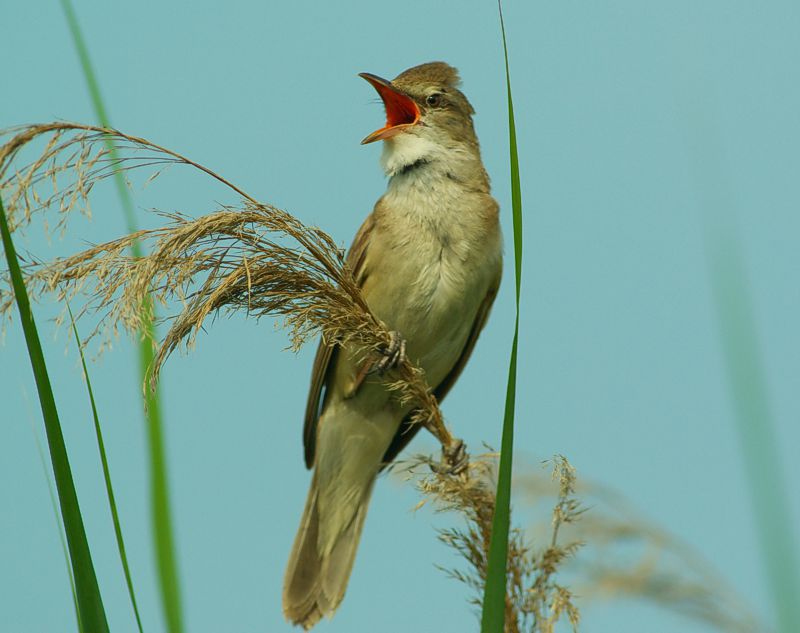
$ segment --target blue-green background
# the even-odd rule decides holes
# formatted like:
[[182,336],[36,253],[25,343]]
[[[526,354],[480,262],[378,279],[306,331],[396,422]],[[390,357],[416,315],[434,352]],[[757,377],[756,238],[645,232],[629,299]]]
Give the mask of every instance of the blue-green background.
[[[761,615],[770,610],[712,304],[702,236],[702,185],[725,189],[741,238],[794,524],[799,525],[800,316],[799,215],[800,10],[795,2],[616,0],[600,2],[507,2],[505,8],[517,116],[525,218],[525,250],[516,444],[520,454],[532,460],[563,452],[584,476],[619,489],[650,518],[698,548]],[[361,137],[382,124],[382,110],[358,71],[392,76],[409,66],[439,58],[460,67],[509,239],[510,235],[506,111],[497,8],[493,2],[230,2],[75,2],[112,121],[119,128],[174,149],[222,173],[247,191],[322,227],[345,246],[385,186],[377,161],[379,146],[359,147]],[[271,322],[233,317],[210,324],[193,353],[171,358],[162,377],[170,480],[187,631],[283,631],[279,590],[284,566],[304,500],[308,476],[301,459],[301,422],[313,348],[293,356]],[[37,633],[75,630],[65,566],[30,423],[42,437],[38,404],[20,330],[15,318],[0,355],[0,631]],[[454,559],[434,537],[431,514],[409,512],[418,499],[411,489],[386,479],[377,487],[347,598],[332,622],[320,625],[320,631],[466,631],[478,628],[463,588],[433,567]],[[0,126],[60,119],[95,121],[64,17],[57,2],[6,0],[0,6],[2,77]],[[91,369],[146,632],[163,631],[150,541],[146,450],[133,345],[124,338]],[[36,308],[87,528],[112,631],[134,630],[106,503],[88,405],[73,344],[44,321],[57,311],[47,303]],[[472,446],[499,441],[513,310],[513,280],[507,275],[491,319],[467,371],[443,408],[454,430]],[[235,198],[209,181],[173,169],[135,196],[143,225],[159,224],[146,210],[153,207],[201,214]],[[123,234],[124,221],[111,186],[98,189],[92,224],[76,217],[65,243],[47,243],[38,224],[19,245],[43,257]],[[705,631],[705,627],[651,607],[627,602],[592,606],[583,612],[585,631]],[[716,166],[690,155],[698,132],[689,112],[706,119]],[[413,448],[434,450],[433,440],[422,435]]]

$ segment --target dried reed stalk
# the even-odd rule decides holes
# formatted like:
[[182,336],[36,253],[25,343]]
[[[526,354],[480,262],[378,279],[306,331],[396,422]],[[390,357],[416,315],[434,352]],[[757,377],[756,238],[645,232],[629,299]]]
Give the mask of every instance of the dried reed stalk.
[[[593,601],[617,599],[640,599],[728,633],[762,633],[770,630],[769,625],[755,616],[746,599],[734,591],[729,584],[699,552],[665,530],[646,520],[619,495],[606,487],[590,483],[583,479],[577,489],[583,502],[593,509],[579,520],[563,530],[568,541],[584,543],[580,559],[571,559],[563,568],[584,606]],[[561,494],[543,474],[530,471],[517,479],[516,488],[525,495],[526,508],[548,508],[553,498]],[[543,511],[542,516],[529,530],[534,538],[545,538],[550,529]]]
[[[208,316],[239,309],[256,318],[269,315],[282,317],[295,350],[312,335],[320,334],[327,345],[345,344],[360,347],[365,359],[384,350],[390,341],[387,329],[371,312],[359,292],[343,253],[325,232],[302,224],[290,214],[256,200],[213,171],[154,143],[110,129],[69,123],[52,123],[14,128],[0,132],[0,189],[13,232],[23,230],[39,212],[57,209],[56,230],[63,232],[73,211],[90,213],[89,196],[94,185],[118,172],[151,169],[153,178],[167,165],[187,165],[208,175],[234,191],[243,202],[195,219],[179,214],[162,214],[168,223],[159,229],[139,231],[62,259],[28,264],[24,270],[29,291],[35,298],[54,291],[60,299],[85,298],[77,317],[95,311],[101,318],[87,339],[100,335],[101,348],[122,330],[134,334],[141,330],[141,308],[148,296],[172,310],[167,333],[160,343],[150,376],[153,385],[166,359],[181,344],[191,346]],[[646,598],[729,632],[748,633],[763,630],[704,563],[661,530],[630,517],[616,518],[596,512],[573,526],[582,513],[575,498],[575,473],[564,457],[555,458],[553,475],[559,484],[548,530],[541,530],[546,548],[530,548],[521,529],[510,533],[505,631],[552,633],[555,623],[564,616],[576,630],[579,619],[571,591],[554,579],[558,570],[572,570],[571,558],[583,541],[602,552],[619,543],[643,542],[645,555],[633,565],[611,564],[599,556],[577,568],[582,595],[600,597],[628,595]],[[447,570],[476,592],[473,603],[479,607],[484,585],[494,503],[496,458],[483,454],[467,463],[460,476],[452,476],[460,445],[447,430],[440,411],[421,370],[406,362],[392,376],[390,386],[403,401],[415,403],[415,421],[424,425],[441,441],[449,468],[442,469],[429,458],[416,458],[407,469],[421,493],[441,510],[457,510],[465,519],[467,527],[442,530],[439,537],[469,563],[469,571]],[[0,315],[10,319],[14,295],[7,278],[0,288]],[[678,570],[665,571],[658,563],[667,552],[680,562]],[[131,243],[139,241],[147,255],[135,259],[128,254]],[[111,138],[121,157],[112,158],[104,142]],[[19,158],[39,145],[32,161],[25,163]],[[528,485],[542,499],[541,481],[535,486]]]
[[[565,586],[556,581],[556,574],[582,545],[578,539],[560,543],[559,535],[561,528],[578,520],[584,511],[575,497],[575,470],[563,456],[556,456],[552,461],[552,479],[558,482],[558,495],[552,511],[550,533],[546,547],[536,549],[530,546],[526,535],[521,529],[511,529],[508,549],[505,633],[535,632],[540,633],[553,633],[555,624],[565,617],[576,632],[580,618],[572,592]],[[474,593],[471,603],[480,609],[486,579],[496,483],[497,454],[489,453],[472,458],[469,465],[469,476],[461,478],[444,475],[428,468],[430,459],[421,455],[397,466],[397,470],[411,480],[423,497],[418,508],[431,501],[439,512],[458,511],[466,521],[464,527],[439,529],[439,539],[454,549],[468,565],[468,570],[446,569],[447,574],[468,586]]]
[[[159,229],[143,230],[54,261],[29,263],[25,268],[26,284],[33,297],[51,293],[81,306],[76,318],[91,312],[99,314],[99,321],[86,340],[100,336],[101,348],[122,330],[133,335],[141,331],[142,307],[148,297],[165,307],[169,327],[158,349],[149,378],[152,386],[169,355],[180,345],[192,346],[207,317],[239,309],[256,318],[268,315],[281,317],[289,332],[293,349],[318,333],[327,345],[348,345],[362,350],[365,360],[388,347],[389,330],[368,309],[342,251],[321,229],[305,226],[289,213],[258,201],[213,171],[154,143],[110,129],[67,123],[25,126],[0,133],[0,193],[8,202],[8,213],[15,231],[23,230],[37,214],[55,208],[59,211],[56,229],[64,232],[71,212],[89,212],[89,195],[94,185],[116,173],[179,164],[198,169],[233,190],[243,202],[194,219],[178,213],[161,214],[168,223]],[[437,403],[420,370],[407,361],[391,374],[388,385],[402,401],[414,404],[414,420],[429,429],[442,444],[446,468],[428,458],[416,462],[430,467],[429,474],[417,481],[421,493],[444,508],[462,512],[469,528],[441,531],[440,538],[461,553],[473,568],[473,573],[449,572],[481,594],[485,578],[494,503],[494,460],[486,456],[467,462],[460,443],[447,430]],[[578,543],[558,544],[559,527],[576,519],[580,512],[573,496],[574,473],[564,458],[557,458],[555,473],[563,487],[553,517],[551,544],[540,552],[529,549],[520,530],[513,531],[509,542],[507,632],[529,631],[552,633],[555,622],[565,614],[575,628],[579,618],[570,591],[553,580],[558,567],[577,549]],[[13,297],[8,284],[0,288],[0,315],[9,315]],[[37,141],[42,146],[34,160],[19,167],[21,153]],[[146,255],[135,259],[129,253],[132,242],[139,242]],[[121,158],[112,159],[105,145],[111,139]]]
[[[240,207],[229,206],[196,219],[179,214],[164,214],[169,221],[163,228],[139,231],[65,258],[26,266],[26,284],[35,297],[53,291],[62,299],[82,294],[87,299],[77,317],[89,311],[100,312],[100,322],[86,339],[102,334],[106,343],[122,329],[132,334],[141,331],[141,308],[148,296],[168,308],[178,303],[180,310],[169,318],[170,327],[160,344],[150,374],[153,385],[167,357],[182,343],[191,345],[209,315],[240,309],[257,318],[268,314],[283,317],[295,349],[318,332],[327,345],[356,345],[366,358],[389,346],[389,330],[369,311],[342,252],[328,235],[318,228],[308,227],[286,212],[258,201],[215,172],[179,154],[143,139],[110,129],[71,123],[51,123],[10,129],[0,133],[0,195],[4,196],[12,230],[22,230],[36,214],[57,207],[59,216],[56,228],[63,231],[72,211],[89,212],[89,195],[94,185],[116,173],[179,164],[196,168],[231,189],[243,200]],[[414,403],[414,421],[427,427],[440,442],[451,469],[463,468],[461,443],[450,434],[421,369],[406,361],[393,374],[389,386],[403,402]],[[19,153],[35,141],[45,142],[34,161],[17,167]],[[9,284],[0,290],[0,315],[9,315],[13,300]],[[132,242],[139,242],[148,255],[134,259],[127,253]],[[120,157],[112,159],[105,143],[111,139]]]

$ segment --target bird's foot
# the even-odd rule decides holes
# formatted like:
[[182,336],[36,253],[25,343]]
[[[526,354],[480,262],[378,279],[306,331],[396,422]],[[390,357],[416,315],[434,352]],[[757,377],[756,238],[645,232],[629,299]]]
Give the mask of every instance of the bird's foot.
[[407,358],[406,353],[406,340],[396,331],[391,331],[389,344],[382,352],[382,356],[372,367],[371,373],[376,373],[380,375],[391,369],[397,368],[405,362]]
[[454,439],[452,443],[448,446],[443,446],[442,451],[442,459],[439,464],[431,463],[431,470],[437,474],[444,475],[458,475],[466,471],[469,464],[469,459],[464,442],[460,439]]

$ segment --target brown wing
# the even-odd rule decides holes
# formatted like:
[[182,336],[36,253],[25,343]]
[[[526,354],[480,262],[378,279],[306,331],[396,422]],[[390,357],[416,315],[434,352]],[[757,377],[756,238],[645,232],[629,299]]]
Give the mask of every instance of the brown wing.
[[[312,468],[315,451],[317,422],[327,400],[327,390],[323,395],[323,390],[327,385],[338,354],[338,346],[329,346],[320,341],[312,368],[311,381],[305,414],[303,435],[304,445],[304,455],[307,468]],[[356,235],[347,256],[347,261],[359,286],[363,286],[367,273],[365,266],[366,253],[369,236],[374,225],[374,218],[372,213],[363,223]]]
[[[452,369],[445,377],[432,391],[440,403],[449,392],[462,372],[474,348],[480,334],[487,320],[499,287],[500,279],[499,275],[490,288],[477,313],[470,333],[461,354]],[[420,424],[411,424],[411,413],[403,419],[397,432],[391,442],[383,458],[383,467],[388,466],[407,445],[420,429]]]

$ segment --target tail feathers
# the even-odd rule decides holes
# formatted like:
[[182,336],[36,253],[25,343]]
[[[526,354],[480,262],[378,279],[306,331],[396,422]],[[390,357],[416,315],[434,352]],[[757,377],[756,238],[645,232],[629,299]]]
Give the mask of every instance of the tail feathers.
[[284,579],[283,610],[285,618],[309,631],[323,616],[332,616],[344,597],[358,546],[371,491],[371,486],[353,512],[348,521],[341,528],[328,552],[322,552],[319,541],[319,531],[320,519],[317,500],[318,491],[313,479],[299,529],[295,539]]
[[317,548],[319,521],[317,509],[317,489],[313,480],[301,521],[292,549],[284,578],[283,609],[285,617],[296,624],[302,625],[307,631],[320,620],[324,613],[318,606],[316,597],[319,592],[319,571],[321,564]]

